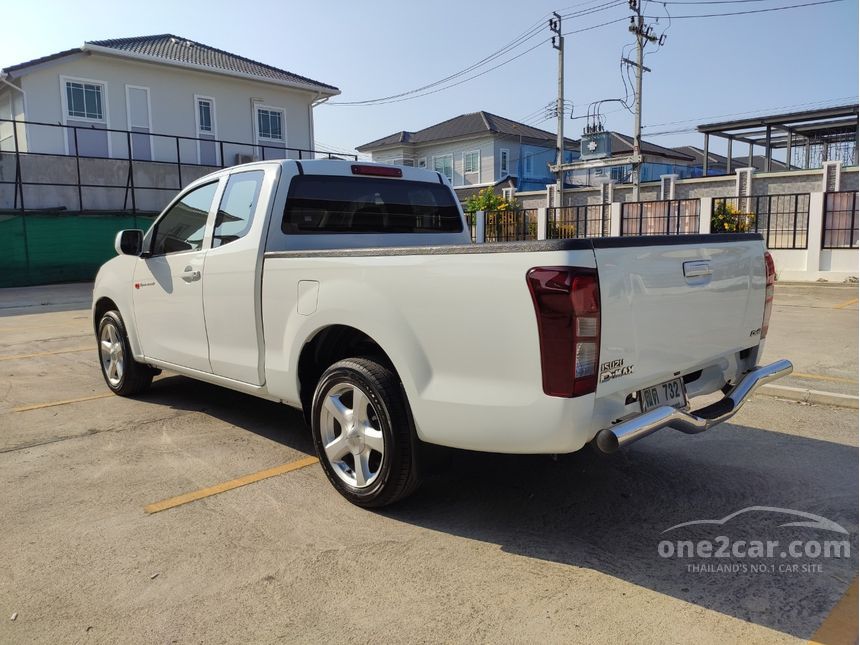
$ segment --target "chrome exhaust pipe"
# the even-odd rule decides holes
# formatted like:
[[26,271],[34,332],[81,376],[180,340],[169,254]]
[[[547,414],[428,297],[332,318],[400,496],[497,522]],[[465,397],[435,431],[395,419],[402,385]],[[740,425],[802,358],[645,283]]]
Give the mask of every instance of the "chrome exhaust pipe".
[[639,440],[665,427],[670,427],[688,434],[695,434],[703,432],[735,415],[742,406],[760,386],[788,375],[794,370],[791,361],[783,359],[762,367],[757,367],[746,374],[721,400],[693,412],[688,412],[669,406],[662,406],[625,420],[611,427],[600,430],[593,441],[601,452],[610,453]]

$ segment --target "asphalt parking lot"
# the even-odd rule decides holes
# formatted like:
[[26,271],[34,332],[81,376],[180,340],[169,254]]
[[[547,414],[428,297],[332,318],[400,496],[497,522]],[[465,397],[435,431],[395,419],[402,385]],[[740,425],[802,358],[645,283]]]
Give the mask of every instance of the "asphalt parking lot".
[[[457,453],[450,468],[429,479],[414,497],[379,513],[356,509],[336,494],[312,459],[313,448],[298,411],[164,372],[146,395],[129,400],[110,395],[100,376],[89,314],[87,285],[0,291],[0,643],[372,642],[799,642],[844,643],[857,641],[858,413],[854,408],[811,404],[758,394],[731,422],[697,437],[664,430],[609,459],[586,451],[557,459]],[[857,287],[778,285],[766,357],[793,359],[796,371],[787,386],[857,396]],[[745,541],[847,541],[844,556],[742,557],[665,557],[660,542],[713,540],[718,534]],[[843,528],[824,531],[764,507],[818,515]],[[745,509],[715,530],[707,526],[671,528],[693,520],[724,518]]]

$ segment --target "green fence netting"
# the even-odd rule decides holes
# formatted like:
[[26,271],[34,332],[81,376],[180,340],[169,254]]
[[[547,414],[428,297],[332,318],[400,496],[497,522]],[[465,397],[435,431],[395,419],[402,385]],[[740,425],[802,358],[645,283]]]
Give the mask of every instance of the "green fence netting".
[[18,213],[14,214],[0,214],[0,287],[9,287],[93,280],[101,264],[115,255],[114,240],[117,232],[123,229],[138,228],[146,230],[153,221],[153,217],[125,214],[111,214]]

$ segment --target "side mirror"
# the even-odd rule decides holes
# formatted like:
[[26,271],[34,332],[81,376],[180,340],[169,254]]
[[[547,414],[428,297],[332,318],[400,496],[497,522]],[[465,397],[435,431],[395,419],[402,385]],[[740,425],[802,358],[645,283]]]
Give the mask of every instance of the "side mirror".
[[115,250],[120,255],[126,255],[141,256],[144,232],[138,229],[121,230],[116,236],[115,241]]

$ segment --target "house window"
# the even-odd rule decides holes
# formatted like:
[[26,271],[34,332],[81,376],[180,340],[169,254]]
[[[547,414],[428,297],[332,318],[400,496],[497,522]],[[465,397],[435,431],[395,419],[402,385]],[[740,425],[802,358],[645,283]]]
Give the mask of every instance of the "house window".
[[475,173],[479,172],[480,162],[480,151],[471,151],[464,154],[464,173]]
[[500,175],[503,177],[509,175],[509,149],[500,149]]
[[197,103],[198,107],[199,132],[204,133],[213,133],[213,110],[212,101],[208,99],[198,99]]
[[427,164],[426,156],[421,158],[417,160],[417,167],[422,168],[426,168]]
[[433,156],[433,169],[446,177],[453,183],[453,157],[452,153],[447,155],[437,156]]
[[274,109],[257,108],[257,119],[258,137],[262,139],[279,140],[284,140],[283,129],[283,111]]
[[104,120],[103,105],[103,86],[97,84],[73,81],[66,81],[67,112],[69,117],[99,120]]
[[524,159],[524,174],[527,176],[532,176],[534,167],[533,160],[533,154],[527,154]]

